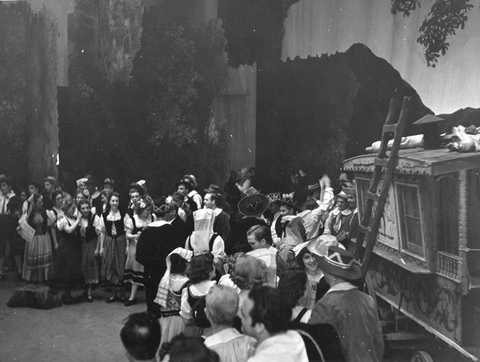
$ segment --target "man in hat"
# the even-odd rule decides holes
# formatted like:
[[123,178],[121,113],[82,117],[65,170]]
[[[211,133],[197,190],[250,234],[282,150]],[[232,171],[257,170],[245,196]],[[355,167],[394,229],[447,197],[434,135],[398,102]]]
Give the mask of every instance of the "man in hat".
[[202,208],[202,202],[200,202],[200,204],[197,203],[198,199],[198,197],[196,201],[193,197],[193,196],[197,195],[189,196],[193,190],[193,185],[187,180],[182,180],[176,184],[177,193],[181,194],[184,198],[184,202],[191,212],[193,212],[201,208]]
[[44,207],[47,211],[52,209],[54,205],[54,201],[52,199],[52,195],[55,190],[55,188],[57,184],[57,179],[51,176],[47,176],[44,180],[43,184],[44,188],[42,195],[43,195],[43,201]]
[[5,280],[4,271],[4,266],[7,244],[12,245],[14,239],[19,216],[17,201],[17,197],[12,189],[12,183],[11,179],[3,175],[0,178],[0,188],[1,192],[0,197],[0,281]]
[[215,219],[213,227],[214,232],[219,234],[225,242],[225,244],[228,244],[228,239],[230,235],[230,216],[219,207],[221,203],[223,195],[222,194],[219,186],[211,184],[208,189],[203,190],[206,192],[204,199],[205,208],[213,210],[215,214]]
[[346,248],[348,248],[348,238],[349,234],[348,232],[354,215],[352,211],[348,205],[348,195],[342,190],[337,196],[337,207],[331,211],[325,223],[324,234],[331,235],[335,236],[340,243]]
[[267,210],[269,204],[269,200],[265,195],[258,193],[243,197],[238,204],[238,210],[243,216],[235,225],[235,226],[232,230],[231,243],[232,247],[231,250],[226,249],[226,253],[230,255],[237,252],[248,252],[253,250],[247,239],[247,232],[253,225],[268,225],[263,217],[263,213]]
[[153,211],[157,217],[157,221],[153,222],[142,232],[137,245],[136,260],[144,266],[144,274],[145,296],[148,311],[153,313],[159,318],[161,317],[159,305],[154,302],[156,298],[159,283],[166,270],[166,257],[177,247],[183,247],[177,240],[177,234],[174,227],[169,223],[177,216],[177,206],[173,203],[167,203],[164,197],[154,201]]
[[315,257],[324,274],[326,282],[330,285],[330,289],[314,306],[309,324],[316,324],[325,323],[333,325],[340,336],[342,349],[347,362],[356,361],[360,362],[369,361],[382,361],[384,346],[382,330],[375,301],[372,297],[361,291],[351,283],[361,277],[360,265],[353,257],[352,253],[335,246],[330,246],[325,256],[315,248],[309,245],[309,249]]
[[196,179],[194,175],[184,175],[182,179],[182,180],[187,182],[192,186],[191,188],[186,195],[189,199],[193,200],[196,204],[198,209],[202,208],[203,202],[201,195],[196,191],[197,187],[198,187]]
[[107,193],[108,197],[109,196],[114,192],[115,188],[115,180],[111,178],[106,178],[103,183],[103,191]]
[[102,213],[103,209],[103,204],[101,200],[101,196],[100,192],[97,188],[97,183],[93,176],[89,176],[88,175],[86,183],[85,181],[85,186],[88,191],[90,205],[92,210],[95,208],[95,214],[99,215]]

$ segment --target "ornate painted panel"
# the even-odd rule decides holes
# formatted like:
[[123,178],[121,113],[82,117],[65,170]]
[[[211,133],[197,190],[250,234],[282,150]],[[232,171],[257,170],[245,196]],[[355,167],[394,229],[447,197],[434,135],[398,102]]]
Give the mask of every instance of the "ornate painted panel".
[[394,306],[401,305],[402,310],[413,316],[413,319],[424,323],[449,339],[459,344],[461,343],[461,287],[452,281],[435,274],[415,274],[388,261],[374,254],[372,258],[369,274],[372,279],[376,292],[382,296]]

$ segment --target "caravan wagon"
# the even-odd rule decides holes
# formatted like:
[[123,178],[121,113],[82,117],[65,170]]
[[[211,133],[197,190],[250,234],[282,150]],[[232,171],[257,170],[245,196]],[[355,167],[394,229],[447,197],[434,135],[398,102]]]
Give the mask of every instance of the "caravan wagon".
[[[472,359],[477,360],[470,347],[480,347],[480,152],[466,153],[449,152],[446,148],[432,149],[415,148],[400,150],[393,180],[390,188],[368,272],[375,289],[375,294],[442,340]],[[361,221],[366,194],[374,167],[375,154],[368,154],[347,159],[342,168],[355,174],[357,199]]]

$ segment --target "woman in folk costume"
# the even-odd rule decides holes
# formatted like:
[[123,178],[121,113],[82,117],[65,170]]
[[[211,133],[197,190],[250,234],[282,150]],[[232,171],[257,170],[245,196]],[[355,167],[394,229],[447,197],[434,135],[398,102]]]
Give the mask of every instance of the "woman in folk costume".
[[62,284],[65,280],[65,271],[66,263],[65,246],[64,239],[60,236],[60,232],[58,228],[58,222],[64,215],[63,204],[64,206],[64,196],[62,191],[55,190],[52,195],[53,206],[51,210],[47,210],[47,214],[49,218],[55,220],[55,223],[52,230],[56,235],[58,246],[57,250],[54,252],[53,267],[53,274],[52,279],[56,282]]
[[144,270],[144,266],[136,261],[136,253],[138,241],[142,232],[148,225],[156,220],[155,216],[151,213],[153,201],[148,197],[139,201],[137,207],[135,214],[130,218],[126,218],[125,222],[126,232],[126,237],[128,241],[127,253],[124,278],[126,283],[131,283],[132,285],[129,299],[123,304],[126,306],[130,306],[136,304],[136,295],[139,286],[143,286]]
[[[348,236],[348,232],[354,215],[353,211],[349,208],[348,203],[348,195],[342,190],[337,196],[337,207],[332,211],[330,213],[325,223],[324,234],[336,236],[338,240],[346,241]],[[347,248],[346,242],[341,244],[346,248]]]
[[186,275],[186,270],[187,264],[192,258],[194,252],[181,248],[175,248],[166,258],[167,269],[159,284],[157,295],[155,302],[161,306],[161,316],[160,320],[161,332],[161,345],[165,342],[169,342],[174,336],[185,332],[185,324],[183,319],[180,315],[181,299],[183,289],[189,279]]
[[58,246],[55,233],[51,229],[55,221],[48,217],[43,204],[43,196],[38,194],[33,194],[33,207],[30,211],[27,217],[27,222],[35,231],[35,236],[26,244],[25,251],[23,269],[23,278],[30,282],[44,282],[49,280],[52,270],[53,265],[52,244],[55,250]]
[[78,210],[81,214],[79,225],[76,229],[76,234],[82,243],[82,269],[85,282],[85,293],[86,301],[90,303],[94,302],[91,293],[92,285],[99,283],[99,267],[96,258],[100,253],[100,247],[103,243],[98,241],[98,236],[103,237],[101,233],[103,228],[103,224],[101,219],[98,215],[91,213],[90,203],[84,199],[77,206]]
[[210,325],[204,313],[205,305],[205,297],[212,286],[216,285],[215,276],[215,268],[213,262],[214,258],[212,254],[208,252],[204,252],[204,247],[202,247],[202,253],[196,255],[196,250],[187,270],[187,275],[189,279],[185,287],[182,292],[180,314],[184,318],[185,328],[185,334],[195,336],[208,335],[210,331]]
[[126,246],[125,225],[124,220],[126,215],[119,210],[120,197],[118,193],[114,192],[109,195],[107,211],[101,215],[104,227],[102,231],[103,235],[103,244],[100,249],[103,251],[102,278],[107,281],[113,284],[113,294],[107,299],[106,303],[111,303],[117,301],[124,302],[124,297],[122,289],[125,265],[126,261]]
[[186,240],[185,249],[193,251],[195,255],[199,255],[203,253],[211,253],[214,257],[214,264],[216,268],[221,275],[225,274],[222,261],[225,254],[225,249],[224,240],[218,234],[214,233],[213,228],[215,217],[215,212],[210,209],[201,209],[193,212],[194,226],[194,230],[191,236]]
[[61,298],[64,304],[73,304],[79,301],[78,298],[72,296],[71,292],[76,284],[80,284],[83,279],[81,267],[82,265],[82,244],[75,232],[79,224],[82,215],[78,212],[76,217],[74,216],[77,210],[76,205],[71,201],[70,201],[63,204],[63,216],[61,216],[57,222],[59,244],[63,242],[64,248],[64,275],[65,291]]
[[298,266],[306,272],[307,280],[305,293],[298,301],[298,306],[304,307],[309,310],[311,310],[316,302],[328,291],[329,287],[324,278],[323,272],[320,268],[315,257],[309,249],[316,249],[320,255],[325,255],[330,246],[338,246],[343,248],[336,238],[330,235],[323,235],[318,238],[298,245],[293,250],[295,254]]

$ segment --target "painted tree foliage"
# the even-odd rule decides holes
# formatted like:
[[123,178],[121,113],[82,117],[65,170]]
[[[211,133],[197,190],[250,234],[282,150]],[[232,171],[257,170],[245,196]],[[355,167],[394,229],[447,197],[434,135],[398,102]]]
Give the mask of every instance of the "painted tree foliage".
[[[115,1],[99,12],[90,1],[78,2],[71,31],[71,52],[69,72],[70,85],[66,97],[61,132],[65,145],[61,150],[64,160],[64,170],[76,176],[90,172],[101,177],[113,177],[124,183],[131,182],[133,177],[145,178],[154,192],[169,192],[179,177],[186,173],[192,173],[201,179],[221,180],[226,168],[225,152],[227,147],[226,126],[224,120],[215,119],[212,112],[215,100],[222,92],[227,80],[227,66],[224,52],[225,40],[220,22],[216,19],[207,24],[199,24],[190,17],[192,1],[164,1],[161,6],[147,10],[132,5],[130,1],[124,0],[125,6],[118,5],[123,1]],[[141,34],[138,47],[136,35],[131,37],[128,53],[125,46],[118,47],[118,36],[127,28],[98,28],[105,18],[117,19],[118,24],[129,24],[130,34]],[[130,62],[117,62],[123,67],[104,67],[102,59],[133,59],[129,72]],[[92,37],[103,41],[91,42]],[[107,52],[108,57],[98,56]]]
[[[423,46],[425,50],[425,56],[428,65],[434,67],[440,56],[445,55],[450,45],[448,38],[453,35],[455,35],[457,30],[464,28],[468,18],[467,13],[475,7],[470,3],[470,0],[435,0],[426,18],[419,29],[420,34],[416,41]],[[405,16],[410,16],[411,12],[417,10],[421,5],[420,0],[392,0],[392,14],[402,13]]]

